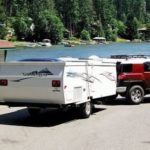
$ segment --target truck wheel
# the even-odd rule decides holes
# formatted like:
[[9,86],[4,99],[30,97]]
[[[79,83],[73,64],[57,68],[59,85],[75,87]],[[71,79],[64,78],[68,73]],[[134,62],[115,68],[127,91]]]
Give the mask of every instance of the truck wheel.
[[90,101],[85,103],[80,105],[80,113],[82,118],[89,118],[91,114],[92,110],[92,105]]
[[144,91],[142,87],[138,85],[134,85],[136,86],[132,86],[129,91],[127,97],[128,101],[132,104],[138,104],[142,102],[144,97]]
[[35,116],[39,114],[41,110],[39,109],[41,108],[34,108],[28,107],[28,112],[30,115],[31,116]]

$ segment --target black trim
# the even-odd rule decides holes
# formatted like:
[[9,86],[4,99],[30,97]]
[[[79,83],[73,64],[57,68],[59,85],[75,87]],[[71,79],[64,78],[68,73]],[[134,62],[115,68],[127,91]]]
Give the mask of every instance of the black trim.
[[139,85],[143,87],[145,90],[145,82],[142,80],[121,80],[117,82],[117,87],[127,87],[127,92],[129,88],[133,85]]
[[116,59],[125,59],[138,58],[149,58],[150,56],[150,55],[111,55],[110,59],[111,58]]
[[4,50],[4,63],[6,61],[7,55],[7,50]]

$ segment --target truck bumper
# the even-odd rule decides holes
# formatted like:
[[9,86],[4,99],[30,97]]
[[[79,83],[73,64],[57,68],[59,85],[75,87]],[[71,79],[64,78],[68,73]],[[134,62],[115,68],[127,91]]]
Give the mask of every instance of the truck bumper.
[[117,93],[125,93],[127,89],[127,87],[117,87]]

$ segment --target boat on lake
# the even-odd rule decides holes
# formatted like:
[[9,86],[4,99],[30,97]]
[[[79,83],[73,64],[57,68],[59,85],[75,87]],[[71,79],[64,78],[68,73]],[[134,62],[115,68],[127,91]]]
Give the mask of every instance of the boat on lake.
[[41,46],[50,47],[52,46],[51,41],[50,39],[43,39],[42,42],[37,43],[41,45]]

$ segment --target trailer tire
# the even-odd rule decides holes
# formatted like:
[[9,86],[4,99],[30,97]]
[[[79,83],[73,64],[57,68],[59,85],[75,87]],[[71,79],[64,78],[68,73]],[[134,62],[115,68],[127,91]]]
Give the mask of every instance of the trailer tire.
[[28,110],[28,114],[29,112],[30,116],[35,116],[39,114],[41,110],[40,108],[33,108],[29,107],[27,108]]
[[82,118],[89,118],[92,112],[92,103],[89,101],[85,103],[80,105],[80,114]]
[[128,95],[127,93],[127,98],[129,102],[129,103],[134,104],[139,104],[143,101],[144,95],[144,91],[142,87],[138,85],[134,85],[136,86],[132,86],[129,90]]

